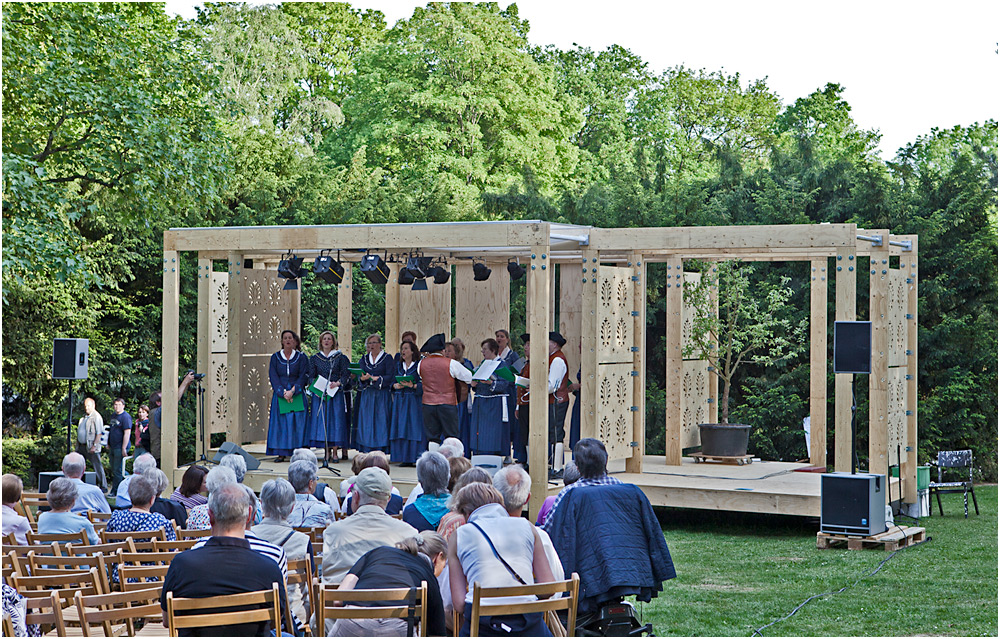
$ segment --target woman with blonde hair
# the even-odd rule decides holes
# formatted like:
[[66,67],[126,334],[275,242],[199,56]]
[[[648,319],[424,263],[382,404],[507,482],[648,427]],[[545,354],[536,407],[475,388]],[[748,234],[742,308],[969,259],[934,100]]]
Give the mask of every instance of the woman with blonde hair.
[[308,433],[311,447],[325,449],[325,460],[332,462],[336,462],[338,448],[349,446],[349,432],[344,389],[350,377],[348,369],[349,360],[339,351],[336,338],[331,331],[324,331],[320,334],[318,344],[319,350],[309,358],[307,366],[307,384],[313,384],[320,375],[327,380],[327,389],[338,389],[332,397],[327,393],[312,396]]

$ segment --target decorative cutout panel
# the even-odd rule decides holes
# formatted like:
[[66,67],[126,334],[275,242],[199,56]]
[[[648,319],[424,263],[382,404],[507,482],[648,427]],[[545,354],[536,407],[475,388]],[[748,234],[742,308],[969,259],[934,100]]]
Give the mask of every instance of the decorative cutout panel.
[[211,338],[211,353],[227,352],[228,344],[228,273],[213,272],[211,274],[209,316],[209,327]]
[[279,279],[274,271],[261,269],[244,269],[239,277],[243,277],[243,290],[247,292],[242,301],[241,328],[242,352],[246,355],[272,353],[280,349],[280,336],[290,318],[294,296],[292,291],[282,290],[284,280]]
[[241,442],[264,440],[266,437],[270,407],[271,394],[270,384],[268,378],[268,368],[270,359],[269,355],[247,355],[242,358],[241,414],[237,426],[241,435]]
[[596,415],[597,419],[597,437],[605,444],[610,459],[628,458],[632,456],[632,440],[633,412],[631,408],[635,403],[633,399],[633,379],[631,375],[633,368],[631,363],[621,364],[598,364]]
[[681,397],[681,449],[700,446],[700,434],[698,426],[709,421],[709,406],[708,402],[710,382],[714,381],[714,375],[707,370],[707,363],[699,360],[684,360],[683,365],[683,377],[681,383],[682,392]]
[[[682,343],[686,344],[690,341],[695,314],[692,306],[686,303],[683,305],[682,330]],[[687,272],[683,274],[684,287],[690,287],[697,286],[701,279],[701,273]],[[677,283],[676,274],[673,280],[667,283]]]
[[[906,434],[907,418],[906,414],[907,396],[906,367],[890,367],[887,381],[889,398],[888,405],[888,457],[890,466],[908,460],[908,454],[906,450]],[[902,459],[897,459],[901,453]]]
[[635,344],[633,335],[634,329],[634,319],[631,313],[634,309],[634,283],[631,279],[634,269],[620,267],[600,266],[600,281],[598,286],[599,298],[597,311],[598,341],[597,362],[632,362],[633,356],[631,349]]
[[887,329],[889,366],[906,366],[907,330],[908,324],[906,320],[907,302],[910,285],[906,282],[908,274],[899,269],[889,269],[889,279],[887,304],[888,312],[888,324]]
[[228,421],[227,379],[228,375],[227,353],[210,353],[210,365],[206,375],[204,386],[206,390],[205,407],[206,430],[211,433],[226,432]]

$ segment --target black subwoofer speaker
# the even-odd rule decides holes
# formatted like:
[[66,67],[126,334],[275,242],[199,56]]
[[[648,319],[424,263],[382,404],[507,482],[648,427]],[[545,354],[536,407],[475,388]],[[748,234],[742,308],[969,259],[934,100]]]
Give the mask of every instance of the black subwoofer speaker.
[[821,531],[827,533],[866,536],[872,536],[886,531],[885,508],[886,504],[885,493],[886,480],[885,475],[835,472],[822,474],[821,479]]

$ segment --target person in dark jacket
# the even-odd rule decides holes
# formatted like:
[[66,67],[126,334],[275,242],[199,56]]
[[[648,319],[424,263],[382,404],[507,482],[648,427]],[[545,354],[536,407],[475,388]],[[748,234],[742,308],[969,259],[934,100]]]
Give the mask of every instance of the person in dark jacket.
[[162,470],[155,468],[146,472],[145,476],[155,482],[156,486],[156,497],[150,509],[150,513],[160,513],[166,518],[174,521],[179,528],[186,528],[187,516],[187,510],[183,505],[170,499],[160,497],[169,486],[169,481],[166,475]]

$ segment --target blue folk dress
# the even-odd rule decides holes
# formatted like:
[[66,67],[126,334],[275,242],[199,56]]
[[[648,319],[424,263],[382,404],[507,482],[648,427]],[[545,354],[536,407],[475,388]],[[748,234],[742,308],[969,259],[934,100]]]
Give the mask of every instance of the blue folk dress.
[[[575,397],[571,413],[569,446],[571,451],[580,438],[581,417],[580,390],[572,392]],[[581,383],[581,372],[579,369],[576,377],[577,383]]]
[[341,387],[334,397],[320,397],[310,394],[311,402],[308,432],[311,446],[316,448],[335,447],[345,447],[350,444],[345,397],[346,384],[350,375],[348,371],[348,359],[338,350],[333,350],[328,358],[319,352],[311,356],[308,361],[307,379],[310,384],[320,375],[332,382],[341,382]]
[[510,454],[510,420],[514,418],[514,406],[508,401],[514,383],[498,378],[490,384],[481,382],[476,386],[471,419],[471,427],[469,447],[473,454],[486,454],[506,456]]
[[[471,456],[470,448],[472,415],[468,403],[468,396],[472,393],[468,392],[471,387],[467,384],[465,384],[467,391],[465,401],[459,401],[457,408],[459,419],[459,437],[465,446],[466,450],[466,456]],[[474,369],[472,362],[468,358],[464,358],[461,363],[470,370]],[[464,382],[456,381],[457,384],[464,384]]]
[[392,412],[390,432],[390,458],[393,463],[415,463],[417,459],[428,446],[425,440],[422,413],[422,385],[417,374],[418,362],[412,363],[408,368],[401,358],[396,365],[396,376],[415,376],[416,388],[392,389]]
[[[517,431],[516,416],[511,416],[509,420],[504,423],[504,438],[513,448],[514,444],[514,435]],[[505,366],[511,369],[515,374],[514,365],[518,358],[517,353],[508,346],[505,353],[501,353],[500,358]],[[507,402],[508,410],[512,411],[516,404],[516,385],[511,383]]]
[[266,455],[290,456],[295,449],[307,445],[308,441],[307,433],[308,419],[306,411],[294,412],[280,414],[278,400],[285,390],[295,387],[295,395],[301,394],[307,381],[307,357],[299,351],[294,351],[292,357],[287,360],[281,350],[272,355],[269,366],[269,379],[273,390],[267,438]]
[[391,416],[391,387],[394,382],[394,359],[383,350],[374,360],[370,353],[361,358],[360,367],[362,372],[380,378],[376,383],[371,380],[359,382],[361,390],[358,394],[358,402],[356,408],[358,415],[356,442],[357,449],[362,452],[369,452],[373,450],[387,451],[389,443],[389,428]]

